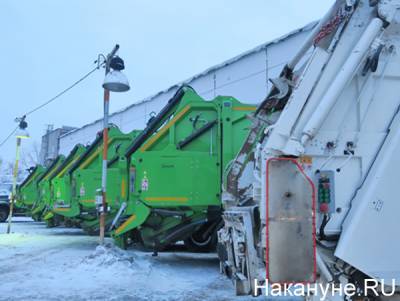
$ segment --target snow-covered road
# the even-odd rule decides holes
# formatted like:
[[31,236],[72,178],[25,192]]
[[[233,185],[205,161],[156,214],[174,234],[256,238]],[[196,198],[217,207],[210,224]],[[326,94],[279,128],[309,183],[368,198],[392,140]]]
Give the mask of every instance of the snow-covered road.
[[256,300],[250,297],[235,297],[232,283],[219,273],[217,254],[196,254],[179,251],[160,253],[158,257],[152,257],[150,253],[134,250],[123,251],[113,246],[109,238],[106,247],[98,247],[98,237],[84,235],[80,229],[60,228],[46,228],[44,224],[18,217],[12,226],[12,235],[5,234],[6,224],[0,224],[0,300],[69,300],[73,301],[88,300],[155,300],[159,301],[186,300],[190,301],[211,300],[217,301],[232,300],[242,301]]

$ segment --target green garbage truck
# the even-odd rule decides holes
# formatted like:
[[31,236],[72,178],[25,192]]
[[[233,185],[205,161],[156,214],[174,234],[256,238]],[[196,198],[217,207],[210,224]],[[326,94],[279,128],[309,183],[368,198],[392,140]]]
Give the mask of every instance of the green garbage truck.
[[75,224],[79,224],[79,220],[77,218],[80,212],[78,202],[71,202],[71,174],[68,172],[77,161],[82,156],[86,149],[86,147],[81,144],[76,145],[65,159],[63,163],[59,166],[50,179],[51,180],[52,194],[52,210],[53,214],[56,214],[64,217],[64,222],[66,226],[71,226]]
[[32,216],[34,219],[39,217],[36,215],[32,215],[32,208],[39,198],[38,182],[41,175],[45,172],[46,168],[41,165],[37,165],[29,169],[29,174],[21,184],[17,188],[17,199],[15,205],[21,212],[28,216]]
[[125,247],[131,242],[140,242],[147,248],[158,251],[178,241],[184,241],[188,249],[194,251],[203,251],[212,249],[216,243],[216,231],[222,227],[221,210],[221,183],[224,172],[240,148],[247,134],[250,121],[246,116],[257,108],[253,105],[244,104],[232,97],[219,96],[210,101],[203,100],[191,87],[182,86],[159,113],[151,119],[143,132],[134,140],[125,153],[127,162],[129,190],[126,203],[114,220],[112,225],[114,238],[121,247]]
[[34,203],[32,207],[32,218],[36,220],[44,220],[49,227],[55,226],[59,223],[59,219],[51,212],[52,204],[52,192],[51,183],[50,179],[56,171],[59,166],[64,162],[66,156],[60,155],[56,158],[55,158],[48,168],[42,173],[38,179],[38,198]]
[[[70,204],[67,204],[68,200],[64,200],[64,205],[68,205],[73,209],[70,213],[70,217],[75,216],[79,218],[81,227],[87,232],[91,234],[97,233],[99,229],[99,214],[98,209],[100,204],[96,200],[101,190],[102,160],[102,154],[104,143],[102,134],[100,132],[94,141],[71,167],[68,172],[70,179],[71,195]],[[111,224],[113,217],[118,211],[122,203],[126,198],[128,188],[127,177],[127,164],[124,154],[127,148],[135,138],[139,135],[140,131],[134,130],[127,134],[122,133],[116,126],[110,126],[108,136],[108,141],[107,192],[107,199],[108,211],[106,225]]]

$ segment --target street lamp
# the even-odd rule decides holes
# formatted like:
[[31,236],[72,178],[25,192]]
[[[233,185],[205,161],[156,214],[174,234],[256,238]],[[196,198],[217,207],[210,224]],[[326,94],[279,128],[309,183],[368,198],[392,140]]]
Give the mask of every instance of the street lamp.
[[25,120],[26,116],[21,117],[23,118],[17,118],[15,122],[19,122],[18,129],[17,127],[16,134],[16,155],[14,167],[13,172],[13,178],[12,193],[10,199],[10,203],[8,220],[7,233],[9,234],[11,230],[11,225],[13,213],[14,204],[16,200],[16,187],[18,175],[18,169],[20,153],[21,140],[29,138],[29,134],[26,129],[28,126],[27,122]]
[[128,81],[125,75],[121,72],[124,68],[124,61],[119,57],[115,55],[119,48],[118,43],[109,54],[105,58],[105,77],[103,85],[104,91],[104,106],[103,129],[103,160],[102,164],[101,207],[99,208],[100,214],[100,244],[104,244],[105,228],[107,209],[106,187],[107,179],[107,164],[108,142],[108,125],[109,105],[110,91],[115,92],[124,92],[129,90],[130,88]]
[[124,62],[119,56],[115,56],[109,60],[109,68],[107,72],[107,62],[106,65],[106,72],[105,79],[103,84],[103,88],[113,92],[127,92],[130,88],[128,80],[122,72],[124,68]]

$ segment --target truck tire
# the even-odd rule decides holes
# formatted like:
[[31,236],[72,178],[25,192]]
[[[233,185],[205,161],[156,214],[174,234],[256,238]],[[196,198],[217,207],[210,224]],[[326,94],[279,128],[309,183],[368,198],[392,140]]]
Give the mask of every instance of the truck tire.
[[217,243],[217,233],[215,232],[213,233],[205,239],[202,239],[199,231],[194,233],[191,236],[184,240],[185,247],[186,247],[188,251],[193,252],[210,252],[215,251]]
[[41,220],[40,216],[37,214],[35,214],[30,217],[36,222],[40,222]]
[[7,220],[9,213],[9,209],[7,207],[3,206],[1,207],[0,208],[0,222],[5,222]]
[[46,226],[48,228],[52,228],[56,226],[56,222],[55,222],[54,218],[50,218],[50,219],[45,220]]

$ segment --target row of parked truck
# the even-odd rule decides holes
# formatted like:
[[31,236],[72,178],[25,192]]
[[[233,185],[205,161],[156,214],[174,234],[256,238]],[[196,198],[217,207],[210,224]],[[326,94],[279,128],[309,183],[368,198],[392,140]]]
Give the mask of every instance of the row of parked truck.
[[39,165],[35,166],[23,183],[19,185],[17,207],[22,208],[35,220],[43,220],[50,226],[55,226],[61,223],[72,226],[79,226],[89,233],[94,234],[99,231],[99,189],[101,184],[102,162],[102,151],[104,143],[108,143],[107,194],[106,230],[122,248],[133,242],[140,242],[146,247],[155,251],[161,250],[177,241],[183,241],[190,250],[209,250],[215,247],[217,238],[216,232],[222,227],[221,181],[225,171],[239,149],[248,132],[249,120],[246,115],[255,110],[255,106],[244,104],[231,97],[217,97],[211,101],[204,101],[191,87],[183,86],[176,93],[159,114],[152,117],[144,130],[134,130],[129,133],[123,133],[115,126],[110,127],[108,141],[104,142],[101,134],[88,146],[76,145],[67,156],[60,155],[46,168]]
[[[144,130],[124,134],[112,127],[109,141],[103,141],[100,135],[90,147],[78,146],[65,158],[61,156],[48,168],[37,166],[19,188],[18,206],[25,208],[36,219],[45,219],[51,226],[60,222],[77,224],[91,232],[98,232],[98,216],[96,194],[101,182],[101,149],[106,142],[110,146],[108,173],[109,209],[107,229],[121,246],[137,241],[154,250],[160,250],[182,239],[189,249],[208,250],[217,245],[221,271],[232,278],[237,294],[256,294],[267,292],[271,285],[312,284],[327,285],[330,300],[397,300],[400,293],[400,245],[398,238],[400,205],[397,188],[400,165],[400,51],[400,0],[337,0],[276,79],[272,79],[273,86],[265,100],[255,108],[228,97],[218,97],[211,101],[204,101],[189,87],[182,87],[159,114],[152,118]],[[306,299],[321,300],[318,291],[306,289]],[[337,290],[351,284],[350,296]],[[368,290],[368,280],[377,281],[373,290]],[[278,289],[280,293],[289,291],[285,286]],[[384,293],[388,286],[392,287],[391,294]]]

